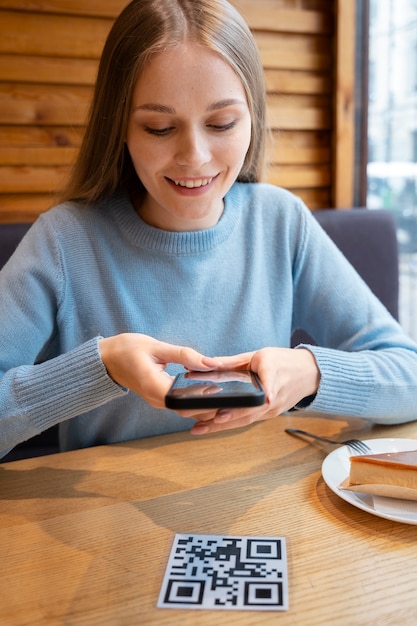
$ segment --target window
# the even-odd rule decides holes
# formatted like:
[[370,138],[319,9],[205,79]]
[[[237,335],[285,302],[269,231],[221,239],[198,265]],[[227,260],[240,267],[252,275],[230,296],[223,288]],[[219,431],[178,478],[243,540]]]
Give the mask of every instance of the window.
[[393,212],[396,218],[400,255],[400,322],[413,339],[417,339],[417,0],[369,0],[369,53],[368,76],[368,131],[366,204],[370,208],[386,208]]

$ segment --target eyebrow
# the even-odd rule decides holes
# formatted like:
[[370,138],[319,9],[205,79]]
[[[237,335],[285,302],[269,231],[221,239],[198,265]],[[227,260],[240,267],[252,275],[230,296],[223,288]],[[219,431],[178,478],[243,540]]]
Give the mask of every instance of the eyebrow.
[[209,106],[207,110],[210,111],[214,111],[236,105],[246,105],[246,102],[240,99],[225,99],[214,103]]
[[[176,112],[173,107],[167,106],[161,104],[153,103],[148,103],[134,107],[133,111],[142,110],[170,114],[175,114]],[[242,100],[238,99],[226,99],[215,102],[207,107],[207,111],[215,111],[220,110],[227,107],[237,105],[243,105],[247,104]]]
[[152,103],[147,103],[149,104],[145,104],[134,107],[133,111],[141,110],[150,111],[173,114],[175,113],[175,109],[171,107],[165,106],[160,104]]

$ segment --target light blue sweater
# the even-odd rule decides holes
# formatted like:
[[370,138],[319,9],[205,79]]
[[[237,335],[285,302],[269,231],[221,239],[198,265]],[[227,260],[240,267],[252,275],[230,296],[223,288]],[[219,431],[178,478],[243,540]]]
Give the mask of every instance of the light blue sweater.
[[[0,275],[0,449],[5,450],[60,421],[62,449],[68,449],[133,439],[190,428],[192,422],[171,411],[154,409],[138,396],[121,388],[108,377],[98,351],[98,338],[125,332],[145,333],[163,341],[191,346],[206,355],[219,356],[273,346],[289,347],[292,330],[303,326],[321,347],[311,347],[321,371],[321,385],[309,410],[360,416],[379,422],[407,421],[417,419],[417,346],[408,338],[343,257],[298,198],[283,190],[269,185],[235,184],[226,197],[224,214],[214,229],[181,233],[160,231],[142,222],[125,196],[119,195],[91,209],[69,204],[52,209],[38,219]],[[179,366],[170,366],[169,372],[175,373]]]

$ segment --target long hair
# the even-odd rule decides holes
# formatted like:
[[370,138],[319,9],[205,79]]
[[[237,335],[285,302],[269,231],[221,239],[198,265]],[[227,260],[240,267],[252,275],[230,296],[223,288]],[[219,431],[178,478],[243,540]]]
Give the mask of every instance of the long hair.
[[95,89],[85,133],[77,159],[71,172],[69,181],[61,195],[61,200],[74,200],[89,204],[106,197],[123,187],[141,192],[144,188],[135,171],[125,144],[125,140],[134,88],[143,69],[152,55],[184,41],[199,43],[216,52],[229,64],[240,78],[245,92],[252,121],[251,141],[238,180],[244,182],[255,182],[260,179],[264,161],[266,130],[266,99],[262,65],[255,41],[245,21],[233,6],[226,0],[133,0],[125,8],[113,24],[105,44],[99,65]]

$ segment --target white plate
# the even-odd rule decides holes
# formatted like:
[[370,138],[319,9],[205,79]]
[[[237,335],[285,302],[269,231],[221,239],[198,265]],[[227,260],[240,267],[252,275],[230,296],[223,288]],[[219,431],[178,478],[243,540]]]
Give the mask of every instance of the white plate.
[[[350,463],[349,458],[352,454],[347,446],[342,446],[329,454],[324,460],[322,466],[323,479],[331,490],[342,499],[359,508],[374,515],[394,521],[417,525],[417,501],[403,500],[366,494],[338,489],[340,484],[350,474]],[[417,450],[417,440],[409,439],[382,438],[366,440],[373,453],[379,453]]]

